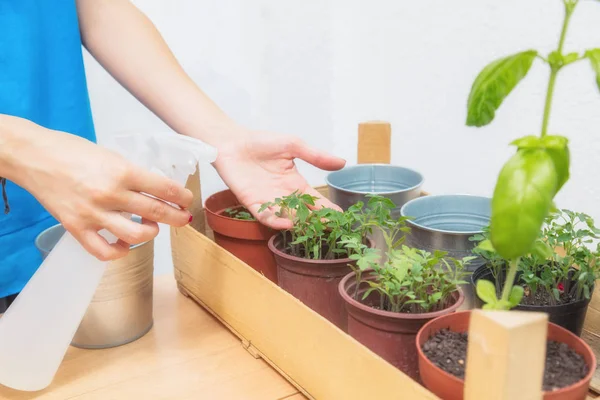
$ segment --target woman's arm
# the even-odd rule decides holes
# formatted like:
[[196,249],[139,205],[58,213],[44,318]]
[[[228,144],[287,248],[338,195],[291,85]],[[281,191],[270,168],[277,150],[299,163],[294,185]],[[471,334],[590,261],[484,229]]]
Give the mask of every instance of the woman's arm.
[[[293,160],[299,158],[323,170],[336,170],[344,167],[344,160],[309,147],[297,138],[261,132],[251,132],[235,123],[200,90],[183,70],[154,26],[146,16],[127,0],[77,0],[80,27],[84,45],[103,67],[146,106],[178,133],[198,138],[216,147],[220,153],[214,165],[221,177],[242,203],[260,221],[276,229],[290,228],[289,220],[278,217],[270,211],[258,214],[261,204],[298,190],[318,197],[319,195],[298,172]],[[326,199],[319,199],[317,206],[337,207]]]
[[80,27],[83,44],[96,59],[114,78],[175,131],[181,134],[198,138],[218,148],[222,142],[246,135],[246,130],[236,124],[213,102],[209,99],[184,71],[151,21],[128,0],[78,0],[77,4]]
[[[142,243],[155,237],[159,229],[154,221],[182,227],[191,221],[189,211],[174,208],[161,201],[147,197],[139,192],[151,194],[185,208],[191,205],[193,195],[190,191],[166,178],[146,171],[130,163],[119,155],[79,137],[63,132],[47,129],[25,119],[0,114],[0,175],[22,187],[34,196],[90,253],[103,260],[118,258],[126,254],[130,244]],[[106,228],[121,240],[111,246],[96,232]],[[116,210],[124,211],[144,217],[143,223],[139,224],[124,218]],[[19,211],[19,203],[12,203],[13,212]]]

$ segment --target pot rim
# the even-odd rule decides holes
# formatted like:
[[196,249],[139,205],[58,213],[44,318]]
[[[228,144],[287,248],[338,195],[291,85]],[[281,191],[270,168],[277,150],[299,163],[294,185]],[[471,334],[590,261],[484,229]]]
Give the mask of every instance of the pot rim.
[[[277,248],[274,243],[276,239],[283,231],[279,231],[272,236],[271,237],[268,242],[268,246],[272,253],[276,256],[292,261],[299,261],[307,264],[318,265],[330,265],[344,263],[350,263],[354,260],[348,258],[328,260],[319,260],[303,258],[298,257],[287,254]],[[371,239],[367,238],[370,246],[373,246]]]
[[[541,310],[541,309],[554,311],[555,310],[559,310],[563,308],[572,307],[578,305],[584,306],[590,303],[593,296],[593,292],[595,287],[595,282],[591,289],[589,299],[584,298],[579,300],[563,304],[555,305],[546,305],[548,306],[540,305],[525,305],[519,304],[517,307],[522,310],[527,310],[531,311],[536,310]],[[473,279],[477,271],[484,268],[488,268],[488,264],[483,264],[476,269],[470,276],[471,285],[476,287],[476,282],[478,282]],[[478,280],[483,278],[479,277]]]
[[[429,200],[433,198],[452,197],[475,198],[491,200],[489,197],[465,193],[457,193],[453,194],[439,194],[423,196],[418,197],[407,202],[400,208],[400,212],[401,216],[407,217],[406,212],[405,214],[406,207],[415,202]],[[407,223],[413,227],[422,229],[429,232],[440,233],[457,236],[475,235],[483,232],[483,230],[463,231],[456,231],[433,228],[417,223],[411,219],[407,219]]]
[[[343,168],[342,170],[334,171],[326,175],[325,180],[326,185],[342,192],[353,194],[375,194],[384,196],[407,192],[422,187],[425,180],[423,174],[415,169],[401,166],[381,163],[369,163],[367,164],[359,164]],[[384,167],[408,171],[415,173],[419,176],[419,183],[410,187],[403,189],[392,191],[372,191],[350,190],[331,183],[330,176],[337,173],[344,171],[367,168],[368,167]]]
[[[595,366],[597,362],[595,354],[588,344],[582,339],[566,329],[548,321],[548,325],[553,325],[553,328],[564,331],[569,336],[583,343],[585,349],[592,357],[592,366],[588,365],[589,370],[587,375],[582,379],[570,385],[560,389],[549,392],[543,390],[543,393],[550,393],[554,395],[559,395],[568,392],[573,387],[584,381],[591,380],[596,370]],[[447,378],[458,384],[465,385],[465,379],[460,379],[436,366],[423,352],[419,344],[424,333],[435,320],[431,320],[422,326],[416,336],[416,344],[418,356],[444,375]],[[465,310],[442,316],[439,318],[449,318],[451,315],[454,316],[472,312],[474,310]]]
[[[448,312],[452,313],[463,304],[465,297],[463,290],[458,285],[457,288],[458,298],[455,303],[445,309],[432,312],[414,314],[402,313],[397,313],[389,311],[375,309],[360,302],[352,298],[345,289],[346,284],[353,278],[355,277],[355,273],[351,272],[344,277],[340,282],[338,286],[338,291],[345,302],[354,307],[364,312],[386,318],[397,320],[411,320],[434,319],[440,316],[446,315]],[[369,268],[362,273],[373,271],[374,270]]]
[[[230,192],[233,194],[230,189],[227,189],[214,193],[205,200],[203,205],[205,210],[209,213],[217,218],[221,218],[229,220],[233,220],[240,223],[249,223],[260,224],[259,220],[242,220],[226,216],[214,210],[207,206],[210,200],[214,199],[217,196],[221,194],[226,192]],[[240,207],[245,207],[241,204],[239,204]]]

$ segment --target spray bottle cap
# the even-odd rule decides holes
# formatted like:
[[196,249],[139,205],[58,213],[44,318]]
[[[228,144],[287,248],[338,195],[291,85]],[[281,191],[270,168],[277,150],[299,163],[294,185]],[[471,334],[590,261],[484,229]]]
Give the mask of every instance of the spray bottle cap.
[[217,149],[197,139],[175,134],[126,134],[115,137],[113,149],[120,153],[130,161],[148,170],[165,176],[183,185],[187,182],[188,176],[193,175],[199,162],[212,163],[217,159]]

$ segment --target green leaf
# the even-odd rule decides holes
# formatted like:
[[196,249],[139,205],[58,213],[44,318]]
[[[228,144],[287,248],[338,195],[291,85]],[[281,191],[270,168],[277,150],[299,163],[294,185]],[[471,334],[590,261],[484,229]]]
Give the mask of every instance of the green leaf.
[[511,145],[516,145],[519,149],[524,148],[538,148],[543,147],[542,140],[543,139],[537,136],[530,135],[528,136],[522,137],[517,139],[512,142],[511,141]]
[[514,286],[513,286],[509,297],[509,301],[512,307],[515,307],[520,304],[524,294],[524,290],[522,286],[516,285]]
[[476,292],[479,298],[487,304],[495,304],[498,300],[496,294],[495,286],[491,281],[481,279],[477,281],[476,288]]
[[510,310],[512,307],[512,305],[510,301],[503,300],[499,300],[497,304],[496,305],[496,309],[499,310]]
[[584,285],[583,290],[584,288],[584,295],[586,299],[589,299],[590,297],[590,292],[589,287],[588,285]]
[[571,52],[573,53],[566,54],[563,59],[565,65],[573,62],[577,60],[579,58],[579,54],[575,52]]
[[547,135],[538,139],[540,139],[540,143],[543,147],[547,148],[560,149],[565,149],[568,145],[568,140],[566,137],[557,135]]
[[546,150],[551,157],[555,166],[557,174],[558,182],[558,186],[556,190],[558,192],[568,180],[570,175],[569,169],[570,163],[570,154],[568,146],[561,149],[557,148],[548,148]]
[[487,239],[482,241],[476,246],[481,250],[482,250],[490,252],[496,252],[496,251],[491,241],[492,240]]
[[531,253],[531,254],[536,256],[541,259],[547,259],[551,257],[554,253],[554,252],[553,248],[544,241],[540,240],[536,240],[532,248]]
[[510,260],[528,254],[539,235],[541,227],[548,213],[558,186],[558,175],[552,158],[545,149],[521,149],[505,164],[501,171],[497,181],[492,201],[492,211],[490,227],[492,243],[498,254],[505,259]]
[[442,296],[442,293],[440,292],[436,292],[432,294],[431,297],[432,302],[438,303]]
[[592,67],[596,74],[596,82],[598,86],[599,90],[600,88],[600,48],[596,48],[596,49],[587,50],[585,54],[585,58],[586,56],[590,61]]
[[495,61],[490,64],[483,69],[474,82],[468,100],[468,106],[467,125],[479,127],[489,124],[493,120],[496,111],[505,99],[519,82],[526,76],[537,54],[535,50],[531,50],[512,55]]
[[553,288],[552,291],[552,292],[554,296],[557,301],[560,300],[560,293],[557,288]]

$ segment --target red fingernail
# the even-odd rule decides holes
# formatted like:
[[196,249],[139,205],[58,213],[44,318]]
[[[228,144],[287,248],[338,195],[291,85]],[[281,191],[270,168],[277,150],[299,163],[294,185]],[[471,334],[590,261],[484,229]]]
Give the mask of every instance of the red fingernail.
[[193,215],[191,213],[189,217],[188,223],[191,223],[193,219]]

